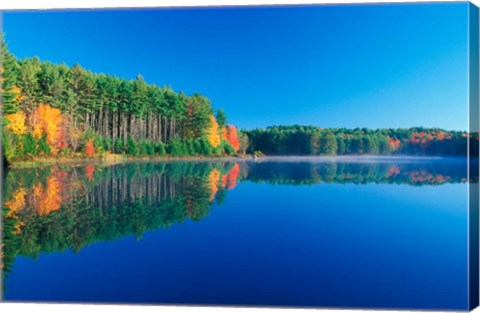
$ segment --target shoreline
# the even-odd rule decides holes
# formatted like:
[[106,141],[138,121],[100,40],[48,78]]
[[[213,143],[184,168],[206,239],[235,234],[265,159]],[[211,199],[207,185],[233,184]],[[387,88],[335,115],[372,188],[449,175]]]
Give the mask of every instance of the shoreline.
[[139,157],[123,155],[115,155],[111,154],[111,155],[91,157],[69,157],[59,157],[41,158],[23,161],[14,161],[4,167],[9,169],[28,168],[40,166],[63,165],[74,165],[78,166],[92,164],[114,165],[119,164],[123,164],[137,162],[165,162],[188,161],[215,161],[230,160],[234,159],[239,160],[252,158],[248,156],[187,156],[183,157],[159,156],[151,156]]
[[198,162],[229,161],[246,162],[250,161],[257,162],[313,162],[317,161],[324,162],[371,163],[369,162],[386,163],[393,161],[399,162],[430,161],[443,161],[448,160],[455,161],[466,160],[468,156],[426,156],[404,155],[341,155],[329,156],[325,155],[311,156],[280,155],[276,156],[261,156],[256,159],[251,155],[221,156],[208,156],[164,157],[138,157],[122,155],[103,155],[105,156],[74,158],[64,158],[60,157],[42,158],[24,161],[15,161],[3,167],[8,169],[29,168],[40,166],[63,165],[74,165],[78,166],[92,164],[112,165],[139,162]]

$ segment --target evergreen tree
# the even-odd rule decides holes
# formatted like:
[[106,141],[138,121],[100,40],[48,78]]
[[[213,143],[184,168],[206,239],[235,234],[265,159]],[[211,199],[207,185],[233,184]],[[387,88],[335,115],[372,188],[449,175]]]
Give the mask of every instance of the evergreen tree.
[[5,114],[11,114],[15,113],[19,110],[19,106],[16,100],[17,92],[15,92],[15,85],[17,81],[17,63],[14,57],[9,53],[7,45],[2,36],[0,38],[1,42],[0,61],[0,73],[1,77],[0,84],[2,107],[2,112]]

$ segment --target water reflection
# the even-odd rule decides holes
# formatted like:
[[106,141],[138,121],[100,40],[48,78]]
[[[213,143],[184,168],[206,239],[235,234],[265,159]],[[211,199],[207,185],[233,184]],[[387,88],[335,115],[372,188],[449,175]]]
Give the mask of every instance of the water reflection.
[[[175,223],[181,223],[188,219],[198,222],[209,214],[214,204],[221,205],[227,196],[227,191],[235,188],[238,183],[247,181],[257,183],[300,185],[309,185],[321,183],[388,184],[406,184],[416,186],[434,186],[449,183],[467,183],[466,159],[433,160],[421,161],[366,162],[298,160],[291,162],[273,159],[267,159],[258,162],[246,161],[237,162],[225,161],[203,162],[134,163],[107,166],[96,164],[77,166],[61,166],[39,167],[32,169],[17,169],[8,171],[5,182],[3,215],[4,221],[2,265],[7,276],[12,269],[12,265],[17,255],[35,258],[40,254],[68,250],[79,251],[84,247],[93,243],[110,241],[130,235],[140,238],[146,231],[169,227]],[[476,175],[471,181],[479,181]]]
[[[418,186],[429,185],[438,185],[448,183],[467,183],[467,159],[461,158],[428,159],[416,158],[394,158],[390,160],[386,158],[361,158],[352,160],[347,158],[329,159],[299,158],[289,161],[273,158],[264,160],[245,164],[247,175],[244,179],[255,182],[263,182],[271,184],[306,185],[311,185],[321,183],[335,183],[344,184],[348,183],[359,184],[375,183],[380,184],[405,184]],[[471,172],[477,175],[469,179],[474,182],[478,180],[478,169]],[[472,162],[472,166],[478,163]]]

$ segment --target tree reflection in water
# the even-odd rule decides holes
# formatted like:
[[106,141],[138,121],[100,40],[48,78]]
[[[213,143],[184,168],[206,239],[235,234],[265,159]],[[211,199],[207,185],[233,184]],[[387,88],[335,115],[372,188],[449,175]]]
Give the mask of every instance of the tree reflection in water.
[[[341,162],[337,161],[321,162],[310,160],[291,162],[265,159],[259,162],[243,161],[236,162],[224,161],[144,163],[131,163],[108,166],[93,164],[78,166],[56,166],[9,170],[6,175],[4,189],[2,265],[7,276],[17,255],[35,258],[42,253],[70,250],[78,252],[84,247],[93,243],[110,241],[130,235],[140,238],[146,231],[164,228],[188,220],[199,221],[209,214],[214,204],[221,205],[226,197],[226,191],[234,189],[239,182],[298,185],[310,185],[322,183],[353,184],[406,184],[414,186],[433,186],[449,183],[467,183],[466,159],[419,162]],[[470,180],[478,181],[478,175]]]

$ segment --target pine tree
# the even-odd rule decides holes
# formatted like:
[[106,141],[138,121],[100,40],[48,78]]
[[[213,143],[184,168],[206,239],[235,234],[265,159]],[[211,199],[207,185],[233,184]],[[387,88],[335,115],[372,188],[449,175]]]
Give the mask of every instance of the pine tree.
[[16,70],[17,64],[15,59],[13,55],[9,51],[6,43],[0,34],[1,45],[0,58],[0,73],[1,77],[0,84],[2,111],[5,114],[12,114],[16,113],[19,109],[18,103],[16,99],[15,85],[17,80]]

